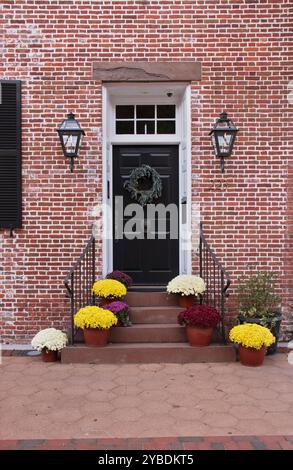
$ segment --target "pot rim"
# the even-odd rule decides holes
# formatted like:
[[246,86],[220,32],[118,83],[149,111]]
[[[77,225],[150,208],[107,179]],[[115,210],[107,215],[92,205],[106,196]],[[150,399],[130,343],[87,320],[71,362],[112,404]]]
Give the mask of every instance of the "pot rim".
[[85,330],[92,330],[103,331],[110,330],[111,326],[110,328],[101,328],[97,327],[93,328],[94,327],[86,327],[82,329]]
[[47,353],[46,354],[50,352],[57,353],[61,350],[58,349],[58,350],[47,349],[49,348],[46,347],[42,348],[41,352]]
[[187,327],[199,329],[214,329],[214,327],[210,326],[198,325],[194,325],[186,324],[185,326]]
[[173,295],[177,295],[175,296],[186,298],[191,297],[195,297],[199,296],[195,294],[190,294],[186,295],[182,293],[175,293],[177,294],[171,294]]
[[262,349],[266,349],[268,348],[264,345],[259,349],[254,348],[245,346],[241,344],[238,344],[238,347],[242,346],[241,347],[251,351],[256,351],[258,352],[262,350]]

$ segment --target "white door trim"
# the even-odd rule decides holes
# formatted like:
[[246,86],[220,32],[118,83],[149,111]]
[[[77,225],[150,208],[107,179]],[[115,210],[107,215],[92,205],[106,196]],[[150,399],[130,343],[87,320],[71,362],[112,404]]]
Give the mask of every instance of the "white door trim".
[[[190,84],[156,83],[142,83],[130,87],[130,84],[117,83],[115,84],[103,84],[102,89],[102,132],[103,136],[102,151],[103,175],[103,224],[102,261],[103,276],[113,270],[113,243],[112,236],[113,230],[112,209],[112,151],[113,145],[126,144],[133,145],[138,144],[143,145],[154,144],[171,145],[178,144],[179,148],[179,231],[180,235],[179,242],[179,274],[191,274],[192,255],[191,250],[191,132],[191,95]],[[176,127],[177,131],[176,135],[119,136],[114,134],[114,105],[118,103],[132,103],[137,104],[150,103],[151,100],[154,104],[176,104],[177,108]],[[159,91],[169,89],[175,90],[174,97],[172,101],[164,95],[158,96]],[[182,222],[183,208],[181,203],[184,198],[186,199],[185,209],[186,213],[184,226]],[[142,94],[146,89],[150,91],[147,97]],[[183,234],[188,235],[190,240],[183,238]],[[122,88],[125,94],[120,94]]]

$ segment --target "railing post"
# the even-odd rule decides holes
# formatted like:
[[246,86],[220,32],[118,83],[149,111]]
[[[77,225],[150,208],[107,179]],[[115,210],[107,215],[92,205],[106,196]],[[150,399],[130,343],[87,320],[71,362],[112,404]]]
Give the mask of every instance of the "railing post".
[[[203,252],[202,233],[202,224],[200,221],[199,239],[199,274],[202,279],[203,277]],[[203,302],[204,295],[200,295],[199,298],[199,302],[202,306]]]
[[[91,275],[92,281],[92,285],[94,284],[96,275],[95,273],[96,267],[96,262],[95,257],[96,253],[95,248],[95,238],[93,238],[92,241],[92,277]],[[92,305],[95,305],[95,296],[92,292]]]
[[74,288],[74,272],[72,272],[70,278],[71,276],[71,325],[70,340],[70,344],[73,345],[74,343],[74,313],[75,315],[74,308],[75,295]]
[[199,271],[200,277],[203,277],[203,267],[202,250],[202,223],[200,223],[199,241]]

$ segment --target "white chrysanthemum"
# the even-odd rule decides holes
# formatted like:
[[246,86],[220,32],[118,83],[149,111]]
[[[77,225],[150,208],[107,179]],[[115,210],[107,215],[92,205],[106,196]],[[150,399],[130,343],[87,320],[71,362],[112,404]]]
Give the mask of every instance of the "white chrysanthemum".
[[169,282],[167,286],[167,293],[178,294],[182,296],[196,295],[202,294],[206,290],[206,286],[204,281],[201,277],[194,275],[178,275]]
[[35,335],[31,342],[32,347],[36,350],[41,351],[45,348],[52,351],[56,351],[60,350],[66,346],[68,340],[66,333],[63,332],[54,328],[49,328],[42,330]]

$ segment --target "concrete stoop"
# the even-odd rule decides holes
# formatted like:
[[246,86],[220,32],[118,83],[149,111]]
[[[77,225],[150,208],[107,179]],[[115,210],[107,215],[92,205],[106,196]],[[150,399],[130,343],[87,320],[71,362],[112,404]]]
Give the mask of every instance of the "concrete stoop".
[[214,341],[209,347],[192,347],[186,342],[185,329],[177,324],[177,315],[183,309],[178,306],[176,296],[167,296],[165,292],[129,292],[125,298],[130,307],[130,318],[133,326],[127,327],[115,327],[111,329],[109,344],[104,348],[86,346],[82,343],[62,349],[61,358],[62,363],[94,363],[98,364],[155,363],[223,362],[229,362],[237,360],[234,346],[218,344],[217,334],[215,332]]
[[235,349],[231,346],[213,344],[207,347],[190,347],[187,343],[146,343],[110,344],[103,348],[92,347],[81,345],[68,347],[63,350],[61,356],[62,363],[84,363],[107,364],[147,363],[180,363],[213,362],[233,362],[236,360]]

